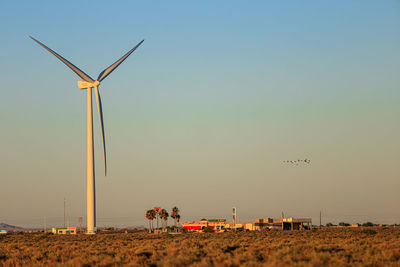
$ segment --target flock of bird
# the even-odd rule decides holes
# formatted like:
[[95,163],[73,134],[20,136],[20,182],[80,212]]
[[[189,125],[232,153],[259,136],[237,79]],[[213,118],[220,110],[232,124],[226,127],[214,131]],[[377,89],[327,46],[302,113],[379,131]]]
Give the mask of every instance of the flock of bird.
[[287,160],[283,162],[286,163],[295,164],[297,166],[301,163],[305,163],[310,164],[311,161],[309,159],[305,159],[303,160],[300,159],[296,160]]

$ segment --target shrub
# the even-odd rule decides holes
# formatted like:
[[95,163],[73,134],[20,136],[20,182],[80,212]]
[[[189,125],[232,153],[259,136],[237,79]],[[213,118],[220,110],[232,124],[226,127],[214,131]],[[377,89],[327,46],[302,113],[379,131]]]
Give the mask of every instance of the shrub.
[[365,222],[367,223],[363,223],[362,226],[367,227],[371,227],[375,225],[371,222]]
[[238,232],[170,235],[166,234],[156,235],[150,235],[144,230],[131,233],[99,233],[95,235],[45,235],[28,233],[4,235],[0,243],[0,266],[186,266],[190,267],[201,266],[357,266],[361,265],[376,266],[400,266],[400,227],[367,227],[356,229],[326,227],[318,228],[316,232],[302,231],[286,231],[276,230],[270,231]]
[[377,234],[377,231],[373,229],[364,229],[360,232],[370,235],[374,235]]
[[207,233],[210,233],[215,232],[213,227],[209,226],[205,227],[203,231]]

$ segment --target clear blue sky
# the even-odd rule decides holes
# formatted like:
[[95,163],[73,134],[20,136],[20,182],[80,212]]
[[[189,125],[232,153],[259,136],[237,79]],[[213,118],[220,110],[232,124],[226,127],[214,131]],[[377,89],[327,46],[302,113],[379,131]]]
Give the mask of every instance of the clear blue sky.
[[[43,216],[47,216],[49,224],[58,225],[62,222],[64,196],[67,200],[72,225],[85,215],[86,95],[77,86],[78,77],[49,53],[27,37],[32,35],[71,61],[94,78],[106,67],[141,40],[146,39],[142,46],[101,84],[110,174],[104,178],[98,120],[95,113],[97,207],[98,225],[145,225],[144,212],[155,205],[169,209],[176,205],[181,209],[183,221],[215,217],[230,218],[231,206],[237,206],[240,220],[280,216],[281,210],[288,216],[312,217],[317,224],[322,209],[324,222],[333,221],[399,223],[400,157],[400,1],[341,1],[64,1],[5,1],[0,10],[1,39],[0,90],[0,167],[0,221],[25,226],[41,225]],[[283,160],[294,160],[310,158],[311,164],[303,166],[284,165]]]

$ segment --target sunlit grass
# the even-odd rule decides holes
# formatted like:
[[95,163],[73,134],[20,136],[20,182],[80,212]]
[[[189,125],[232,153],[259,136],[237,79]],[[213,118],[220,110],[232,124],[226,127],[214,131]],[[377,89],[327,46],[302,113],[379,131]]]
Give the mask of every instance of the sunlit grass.
[[304,265],[320,266],[325,265],[335,266],[340,265],[352,266],[357,265],[391,265],[398,266],[400,262],[400,228],[387,227],[373,228],[328,228],[315,231],[283,231],[223,233],[188,233],[177,235],[154,235],[145,232],[110,234],[57,236],[48,234],[11,234],[0,237],[0,265],[5,266],[38,265],[64,266],[113,265],[170,266],[215,266]]

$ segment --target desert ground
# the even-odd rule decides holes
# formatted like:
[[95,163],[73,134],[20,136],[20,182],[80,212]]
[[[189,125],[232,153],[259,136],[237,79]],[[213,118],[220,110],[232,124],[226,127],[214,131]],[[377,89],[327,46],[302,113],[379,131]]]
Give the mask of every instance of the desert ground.
[[144,266],[293,266],[400,266],[400,228],[386,227],[336,228],[332,227],[307,231],[281,231],[209,233],[191,233],[154,235],[144,232],[87,235],[83,234],[64,236],[58,236],[50,234],[11,234],[0,236],[0,266],[41,266],[45,265],[56,266],[106,266],[119,265]]

